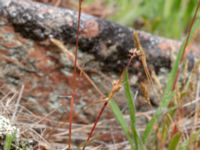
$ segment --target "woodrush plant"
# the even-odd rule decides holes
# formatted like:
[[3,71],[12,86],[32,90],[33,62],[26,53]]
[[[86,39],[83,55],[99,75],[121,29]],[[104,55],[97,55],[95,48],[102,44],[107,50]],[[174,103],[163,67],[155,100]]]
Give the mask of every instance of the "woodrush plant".
[[165,109],[167,109],[167,107],[170,101],[171,100],[173,99],[175,86],[177,81],[179,70],[179,66],[185,53],[186,48],[191,39],[191,35],[193,35],[200,23],[200,18],[197,18],[197,14],[199,9],[200,4],[200,0],[199,2],[196,9],[195,14],[192,21],[191,26],[186,38],[183,42],[177,55],[176,60],[169,75],[166,87],[165,89],[163,99],[162,97],[160,105],[151,121],[148,124],[144,132],[143,137],[143,142],[146,143],[147,139],[153,128],[153,126],[156,122],[158,118],[162,115],[162,111]]
[[[133,97],[131,93],[130,87],[128,79],[128,75],[127,68],[125,70],[120,77],[120,78],[117,82],[113,87],[111,91],[107,97],[106,96],[104,104],[103,106],[99,112],[99,113],[87,139],[87,140],[82,149],[84,150],[86,146],[89,142],[93,134],[97,124],[99,120],[107,105],[108,104],[110,105],[117,120],[122,128],[122,129],[130,144],[132,149],[146,149],[145,147],[148,139],[153,130],[154,125],[158,122],[158,119],[163,117],[163,110],[167,111],[168,115],[170,115],[168,106],[169,102],[173,99],[174,94],[174,90],[177,82],[179,70],[179,66],[182,62],[186,47],[188,43],[191,39],[191,35],[193,35],[195,30],[196,30],[199,25],[199,18],[197,18],[197,13],[199,8],[200,2],[199,0],[195,14],[193,18],[192,25],[190,26],[188,34],[186,39],[182,44],[178,54],[175,62],[169,75],[167,84],[165,90],[164,95],[162,99],[159,107],[156,111],[150,122],[148,123],[142,136],[141,137],[139,133],[136,126],[136,117],[135,112],[136,114]],[[114,94],[120,89],[119,87],[121,84],[123,76],[124,76],[124,87],[128,105],[131,123],[131,133],[128,128],[129,126],[125,120],[122,113],[117,105],[116,101],[111,100]],[[169,149],[172,150],[177,148],[177,146],[181,139],[181,132],[176,132],[173,136],[169,142]],[[79,29],[79,23],[77,31],[77,40],[75,54],[75,59],[77,56],[78,41]],[[80,0],[79,3],[79,14],[78,19],[80,24],[81,6],[82,1]],[[68,147],[70,150],[71,138],[71,127],[70,125],[69,132],[69,147]],[[167,8],[171,8],[172,4],[172,0],[171,3],[168,3]],[[71,102],[71,112],[74,110],[73,109],[73,100]],[[71,114],[70,112],[70,118],[71,118],[69,122],[72,124],[72,112]],[[165,16],[169,15],[169,11],[165,11]],[[76,58],[74,62],[75,69],[76,67]],[[76,80],[75,73],[74,75],[74,81]],[[182,147],[185,148],[184,144],[182,144]],[[73,95],[72,94],[72,99],[73,99]],[[173,117],[173,115],[170,116]],[[76,69],[75,72],[76,74]]]
[[[186,48],[191,39],[192,36],[199,26],[200,22],[200,18],[197,17],[198,12],[200,5],[200,1],[199,1],[194,15],[191,24],[189,31],[185,40],[183,41],[179,51],[175,62],[169,75],[168,79],[163,98],[162,97],[160,105],[159,107],[156,111],[150,122],[148,123],[142,136],[142,140],[141,145],[143,146],[147,144],[148,139],[151,134],[153,130],[154,124],[155,126],[158,120],[158,119],[163,117],[163,112],[167,112],[172,118],[174,115],[174,113],[170,115],[170,111],[169,110],[168,105],[171,100],[173,100],[174,92],[179,74],[179,67],[183,61],[184,56]],[[123,129],[128,125],[124,122],[123,116],[121,112],[119,112],[120,110],[116,103],[113,102],[115,101],[110,101],[110,104],[114,114],[122,128],[126,137],[129,137],[127,130]],[[177,131],[169,142],[169,148],[170,150],[178,148],[177,147],[177,146],[181,139],[181,133]],[[140,140],[139,136],[134,136],[134,140],[135,146],[134,148],[139,149],[138,144],[136,141],[140,141]],[[135,123],[136,118],[135,117],[135,113],[132,112],[132,113],[129,112],[131,117],[130,118],[131,122]],[[129,94],[128,99],[128,105],[130,105],[135,106],[129,102],[131,102],[135,101],[134,100],[130,94]],[[129,88],[125,87],[125,93],[132,93],[131,92]],[[185,149],[188,145],[183,142],[185,144],[181,144],[181,147]],[[126,86],[129,84],[128,81],[127,76],[124,81],[127,85]],[[137,127],[133,127],[135,128],[133,129],[137,131]],[[131,142],[131,139],[128,139],[129,143]],[[165,131],[166,133],[169,129],[168,125],[167,131]],[[131,133],[134,134],[135,131]],[[134,110],[134,112],[136,111],[132,108]]]

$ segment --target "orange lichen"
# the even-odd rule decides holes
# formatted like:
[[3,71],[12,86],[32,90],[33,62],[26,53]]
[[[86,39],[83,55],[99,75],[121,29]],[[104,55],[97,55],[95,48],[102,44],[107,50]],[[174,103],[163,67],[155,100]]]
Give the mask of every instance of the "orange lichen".
[[86,38],[91,38],[96,37],[99,33],[99,25],[97,21],[93,19],[89,19],[91,20],[86,21],[84,25],[84,29],[81,30],[80,35]]

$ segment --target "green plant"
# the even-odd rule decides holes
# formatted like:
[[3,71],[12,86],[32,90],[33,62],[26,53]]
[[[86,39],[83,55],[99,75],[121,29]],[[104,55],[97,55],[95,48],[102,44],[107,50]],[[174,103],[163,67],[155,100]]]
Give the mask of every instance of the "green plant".
[[[105,3],[106,1],[106,5],[110,5],[115,6],[116,10],[114,14],[108,18],[115,21],[116,21],[123,25],[133,26],[133,23],[139,21],[137,20],[142,20],[142,29],[148,31],[161,35],[168,37],[175,38],[181,38],[182,34],[183,33],[187,30],[189,21],[192,17],[193,12],[194,14],[194,9],[198,2],[198,0],[165,0],[167,1],[159,0],[104,0]],[[86,2],[92,3],[95,0],[86,0]]]
[[[121,83],[121,77],[125,76],[124,77],[123,82],[129,110],[130,122],[130,128],[123,116],[123,114],[120,110],[116,102],[111,100],[113,96],[119,89],[115,90],[115,85],[109,94],[109,95],[105,97],[104,102],[105,102],[99,113],[93,126],[90,132],[86,142],[83,147],[84,150],[86,146],[89,142],[93,134],[97,124],[108,103],[110,105],[116,119],[120,125],[126,137],[129,142],[132,149],[146,149],[150,136],[154,138],[150,141],[157,141],[157,133],[161,133],[163,138],[164,138],[162,142],[165,144],[169,144],[169,150],[174,150],[181,147],[185,149],[191,141],[189,139],[195,140],[197,136],[193,134],[186,140],[182,140],[182,133],[176,129],[176,123],[174,123],[173,118],[179,110],[176,104],[173,108],[169,107],[169,103],[174,99],[176,86],[179,76],[179,66],[183,63],[185,51],[188,44],[191,40],[192,36],[200,24],[200,20],[197,16],[198,11],[200,4],[200,0],[199,2],[193,18],[191,26],[189,26],[187,35],[181,46],[174,64],[168,78],[167,83],[160,105],[151,119],[147,125],[142,136],[140,136],[139,132],[136,126],[136,112],[134,104],[134,100],[131,91],[128,79],[128,71],[126,70],[123,72],[117,84],[120,85]],[[137,18],[141,16],[149,20],[154,19],[149,26],[153,32],[154,29],[160,30],[172,37],[180,37],[182,32],[188,24],[188,18],[189,20],[194,11],[193,9],[196,5],[198,1],[192,1],[190,4],[189,1],[180,1],[182,0],[172,1],[173,0],[166,1],[163,5],[163,1],[157,0],[157,4],[155,6],[155,1],[151,0],[147,1],[148,0],[138,0],[138,5],[134,6],[135,8],[134,10],[132,6],[133,1],[129,0],[125,1],[119,0],[116,2],[124,9],[119,11],[120,14],[113,17],[112,19],[122,18],[121,23],[128,23],[125,21],[130,21],[130,16],[134,18],[134,16]],[[173,133],[172,135],[169,135],[169,130],[172,126]],[[179,21],[183,22],[183,26],[179,27]],[[173,29],[169,32],[169,27],[171,28],[172,24],[174,24]],[[108,0],[105,2],[109,3],[113,2],[112,0]],[[128,14],[128,17],[123,17],[124,14]],[[153,129],[156,125],[157,127],[156,131]],[[171,136],[171,139],[168,142],[167,139]],[[158,18],[153,18],[156,14]],[[184,21],[181,20],[185,17]],[[135,10],[138,13],[134,13]],[[173,126],[173,122],[175,125]],[[80,16],[80,9],[79,14]]]
[[8,134],[10,133],[6,134],[5,145],[4,146],[4,150],[10,150],[11,148],[12,143],[16,138],[15,134]]
[[[187,36],[187,37],[183,42],[177,55],[176,60],[169,75],[166,87],[164,93],[164,95],[161,101],[160,105],[151,121],[150,121],[145,130],[143,136],[143,140],[145,143],[149,135],[153,128],[153,126],[156,122],[158,118],[162,115],[162,112],[166,109],[169,103],[171,99],[172,100],[175,93],[174,92],[174,86],[177,80],[177,76],[179,71],[179,66],[182,60],[187,45],[191,39],[191,35],[193,35],[196,30],[199,26],[200,22],[200,18],[196,18],[196,16],[194,16],[194,20],[196,20],[195,24],[192,27],[191,25],[191,29]],[[197,11],[198,13],[198,8]],[[192,23],[194,23],[193,21]],[[200,4],[200,1],[199,2]]]
[[[115,101],[111,100],[110,102],[109,100],[109,105],[110,105],[114,114],[116,118],[116,119],[122,128],[124,133],[128,140],[131,145],[132,149],[136,149],[138,150],[145,149],[143,144],[136,126],[136,112],[135,108],[134,99],[131,90],[130,85],[128,79],[128,72],[126,68],[124,76],[124,87],[127,100],[127,102],[129,110],[129,116],[131,121],[130,124],[131,128],[131,132],[129,132],[128,127],[128,125],[125,120],[122,113],[119,108]],[[134,142],[134,146],[133,144]]]
[[[182,64],[184,59],[183,58],[187,46],[190,41],[192,36],[199,26],[200,22],[200,18],[197,17],[199,6],[200,8],[200,0],[197,6],[197,8],[190,27],[187,36],[183,42],[177,55],[176,60],[169,75],[166,87],[164,93],[163,97],[161,100],[160,106],[159,106],[151,120],[147,125],[143,134],[142,139],[142,143],[141,141],[137,131],[137,129],[135,125],[136,119],[135,114],[135,110],[133,102],[134,100],[130,90],[128,78],[128,73],[126,72],[125,74],[124,83],[125,92],[128,100],[129,112],[131,123],[131,125],[132,133],[129,133],[127,129],[126,129],[128,125],[123,117],[122,113],[117,105],[114,101],[110,101],[109,105],[110,103],[113,112],[124,132],[124,133],[128,139],[129,143],[134,141],[134,148],[138,149],[140,145],[141,146],[144,147],[147,143],[149,137],[153,131],[153,127],[158,123],[158,119],[163,119],[163,112],[165,112],[167,116],[168,115],[173,118],[173,116],[176,114],[172,111],[177,111],[177,109],[172,109],[168,107],[169,103],[173,98],[175,94],[175,89],[179,75],[180,70],[179,69],[180,64]],[[172,138],[169,142],[169,149],[172,150],[176,149],[178,146],[178,144],[181,140],[181,132],[176,131]],[[168,126],[165,127],[165,131],[163,133],[162,131],[163,135],[169,133],[169,126],[173,122],[169,122]],[[181,147],[184,148],[188,146],[189,142],[188,140],[182,142]],[[194,134],[192,134],[191,137],[194,142]],[[160,128],[164,125],[165,125],[166,121],[164,121]],[[130,135],[133,135],[133,139],[130,139]],[[170,135],[166,135],[164,136],[168,136]],[[155,135],[154,138],[156,138]]]

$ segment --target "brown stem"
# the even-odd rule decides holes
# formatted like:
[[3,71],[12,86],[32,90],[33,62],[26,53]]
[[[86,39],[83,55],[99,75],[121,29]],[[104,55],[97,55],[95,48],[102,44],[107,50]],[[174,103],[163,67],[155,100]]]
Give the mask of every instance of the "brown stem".
[[94,132],[98,122],[99,122],[100,117],[101,117],[103,112],[104,112],[105,109],[108,104],[108,101],[106,101],[101,109],[98,114],[95,121],[93,127],[92,125],[92,129],[91,129],[85,144],[83,145],[82,150],[85,150],[86,146],[90,140],[90,139],[92,136]]
[[71,148],[71,137],[72,131],[71,133],[72,127],[73,116],[74,106],[74,100],[76,93],[77,81],[76,79],[77,75],[76,77],[77,69],[76,71],[77,65],[77,53],[79,44],[79,40],[77,39],[79,39],[80,29],[80,24],[81,10],[82,0],[79,0],[79,6],[78,19],[78,23],[76,37],[76,45],[74,51],[74,57],[75,55],[74,61],[74,65],[73,80],[72,94],[72,98],[70,102],[70,108],[69,123],[69,136],[68,149],[70,150]]

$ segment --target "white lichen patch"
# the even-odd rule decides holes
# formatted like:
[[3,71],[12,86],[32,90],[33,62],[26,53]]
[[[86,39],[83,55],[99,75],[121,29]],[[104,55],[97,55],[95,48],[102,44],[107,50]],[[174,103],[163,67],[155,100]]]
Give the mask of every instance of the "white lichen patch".
[[17,137],[19,137],[19,129],[18,129],[14,126],[12,126],[10,120],[6,118],[5,117],[0,115],[0,135],[1,137],[7,135],[7,134],[14,135]]
[[7,7],[8,7],[11,2],[11,0],[0,0],[0,8]]

